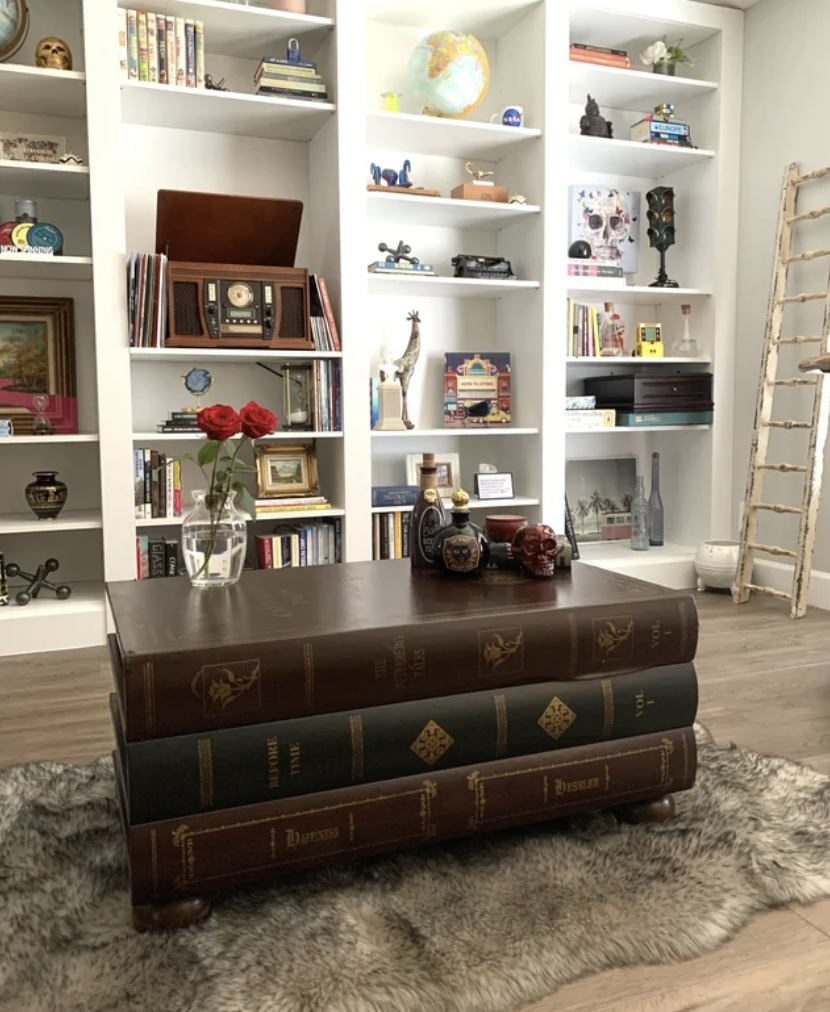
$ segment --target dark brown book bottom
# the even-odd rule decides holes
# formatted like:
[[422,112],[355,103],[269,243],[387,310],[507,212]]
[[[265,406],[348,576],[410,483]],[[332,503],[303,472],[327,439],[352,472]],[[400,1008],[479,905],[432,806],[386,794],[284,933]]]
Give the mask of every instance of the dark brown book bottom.
[[695,780],[696,752],[694,732],[690,728],[441,771],[429,777],[415,776],[127,828],[133,905],[161,904],[231,886],[373,855],[594,810],[626,805],[689,789]]

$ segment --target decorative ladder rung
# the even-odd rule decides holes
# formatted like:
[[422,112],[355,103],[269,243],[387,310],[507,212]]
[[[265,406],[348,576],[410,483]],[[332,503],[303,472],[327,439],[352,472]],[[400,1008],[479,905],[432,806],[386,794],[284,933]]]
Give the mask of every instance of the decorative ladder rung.
[[750,508],[772,512],[779,514],[801,514],[803,510],[799,507],[787,506],[775,504],[768,504],[760,503]]
[[792,600],[792,593],[779,591],[769,587],[748,583],[743,586],[749,591],[788,601]]
[[791,558],[796,558],[798,553],[792,550],[776,546],[770,546],[758,543],[749,543],[747,547],[752,550],[775,556],[781,556]]
[[830,213],[830,206],[817,209],[792,216],[786,218],[786,224],[791,225],[800,222],[815,220]]
[[824,339],[820,336],[797,336],[790,338],[781,338],[774,342],[775,345],[790,345],[813,344],[821,344]]
[[804,303],[810,301],[822,300],[827,298],[827,292],[801,293],[797,295],[781,298],[777,300],[777,305],[783,305],[799,303]]
[[825,250],[810,251],[788,257],[785,262],[789,263],[810,261],[825,257],[830,256],[830,249],[823,249]]
[[783,473],[806,473],[807,469],[806,466],[781,463],[779,464],[765,464],[759,465],[759,469],[764,470],[777,471]]
[[820,179],[830,174],[830,165],[813,171],[800,176],[795,177],[792,181],[794,185],[799,186],[807,182]]
[[777,386],[794,387],[815,386],[818,381],[814,378],[789,378],[791,379],[776,380],[770,385]]
[[803,429],[812,429],[812,424],[809,422],[804,422],[789,420],[785,420],[783,421],[770,421],[765,423],[766,426],[772,428],[780,428],[788,430]]

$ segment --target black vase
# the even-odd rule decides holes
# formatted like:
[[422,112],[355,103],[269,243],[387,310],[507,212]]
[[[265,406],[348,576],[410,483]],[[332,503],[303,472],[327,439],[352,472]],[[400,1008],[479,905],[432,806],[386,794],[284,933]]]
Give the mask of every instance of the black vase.
[[38,518],[42,520],[56,519],[62,510],[66,502],[68,494],[67,486],[57,479],[58,472],[50,471],[39,471],[33,473],[36,480],[28,484],[25,490],[27,503]]

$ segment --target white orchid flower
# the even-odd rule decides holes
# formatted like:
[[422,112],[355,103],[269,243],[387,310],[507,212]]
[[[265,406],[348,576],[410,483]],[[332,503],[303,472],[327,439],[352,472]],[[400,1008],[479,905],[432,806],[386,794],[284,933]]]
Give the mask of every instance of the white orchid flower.
[[668,56],[668,49],[665,43],[661,39],[647,48],[645,52],[641,54],[641,59],[644,65],[649,66],[666,61]]

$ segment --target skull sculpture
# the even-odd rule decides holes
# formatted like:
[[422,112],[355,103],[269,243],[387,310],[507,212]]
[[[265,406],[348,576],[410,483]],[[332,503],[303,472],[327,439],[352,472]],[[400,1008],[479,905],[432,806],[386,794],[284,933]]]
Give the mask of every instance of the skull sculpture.
[[555,560],[558,553],[558,547],[554,531],[547,525],[526,526],[519,530],[513,539],[512,546],[513,555],[532,576],[539,578],[553,578],[555,569]]
[[67,43],[57,37],[48,37],[39,41],[36,48],[36,67],[63,70],[72,70],[73,63],[71,51]]
[[583,237],[590,243],[593,254],[598,260],[616,261],[622,258],[622,247],[629,234],[630,228],[630,216],[618,192],[613,189],[604,189],[593,194],[594,199],[583,207]]

